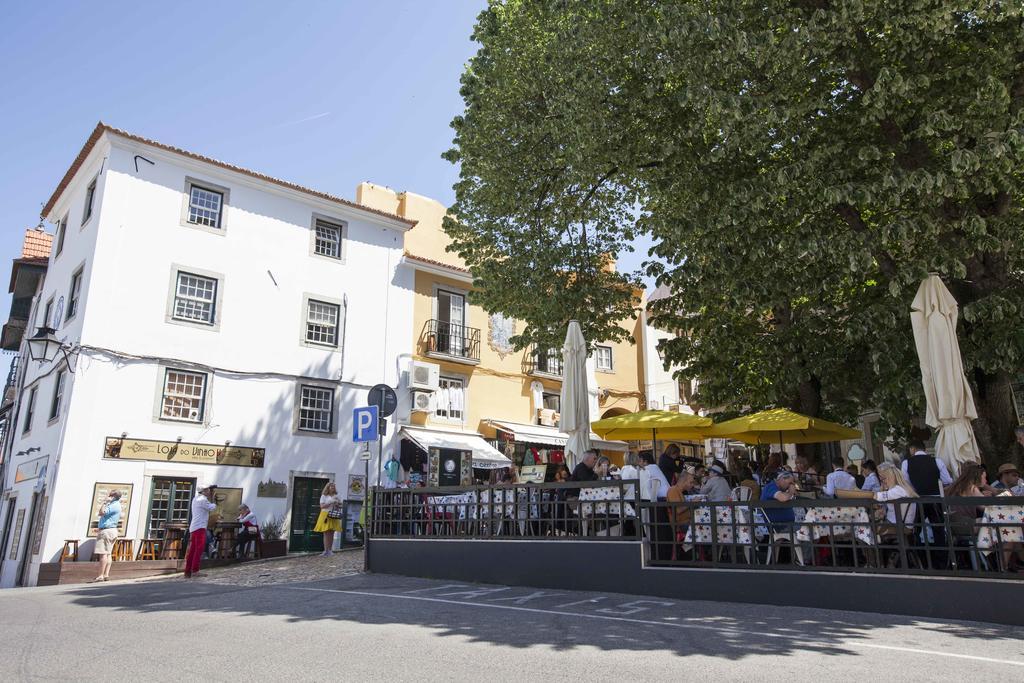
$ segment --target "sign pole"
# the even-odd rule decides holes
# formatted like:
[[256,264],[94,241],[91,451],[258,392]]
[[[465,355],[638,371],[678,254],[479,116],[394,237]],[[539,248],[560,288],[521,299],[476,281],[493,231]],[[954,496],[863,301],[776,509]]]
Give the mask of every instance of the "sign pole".
[[368,446],[364,445],[364,451],[363,455],[365,479],[364,493],[363,536],[362,540],[364,553],[364,571],[366,571],[368,566],[368,551],[370,530],[373,526],[371,502],[373,502],[372,495],[372,490],[369,478],[369,455]]

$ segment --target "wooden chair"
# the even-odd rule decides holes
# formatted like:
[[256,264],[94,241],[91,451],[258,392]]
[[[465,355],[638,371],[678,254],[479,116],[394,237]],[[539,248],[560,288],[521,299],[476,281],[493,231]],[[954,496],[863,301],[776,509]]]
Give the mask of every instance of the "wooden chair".
[[184,543],[185,531],[184,527],[177,527],[167,526],[164,530],[164,537],[161,543],[160,559],[182,559],[184,555]]
[[111,557],[112,561],[132,561],[134,556],[133,549],[133,540],[125,538],[116,539],[112,550]]
[[159,556],[158,546],[162,543],[158,538],[139,539],[139,549],[136,557],[136,561],[153,560],[157,560]]
[[66,539],[60,556],[59,563],[63,563],[67,558],[74,562],[78,562],[79,546],[79,539]]

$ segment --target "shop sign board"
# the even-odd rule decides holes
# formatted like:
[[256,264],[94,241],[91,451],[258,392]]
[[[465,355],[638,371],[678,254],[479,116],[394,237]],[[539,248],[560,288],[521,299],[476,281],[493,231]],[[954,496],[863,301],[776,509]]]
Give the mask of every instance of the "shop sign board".
[[138,460],[263,468],[266,449],[260,448],[168,441],[161,441],[112,437],[106,437],[103,459]]
[[112,491],[117,490],[122,494],[120,500],[122,511],[118,526],[118,536],[123,538],[126,534],[127,522],[130,515],[133,498],[134,484],[128,483],[95,482],[92,496],[87,533],[87,537],[96,537],[98,533],[98,523],[100,515],[100,510]]
[[49,456],[44,456],[19,464],[16,470],[15,477],[15,483],[19,483],[40,477],[45,475],[46,467]]

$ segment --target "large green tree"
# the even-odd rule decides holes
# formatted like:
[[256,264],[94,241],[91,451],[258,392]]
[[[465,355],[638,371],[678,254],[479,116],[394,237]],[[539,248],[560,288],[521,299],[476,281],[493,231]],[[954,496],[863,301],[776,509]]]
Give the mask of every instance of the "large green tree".
[[905,426],[924,407],[908,315],[915,288],[928,271],[939,272],[962,305],[961,346],[982,418],[974,424],[984,452],[995,460],[1010,453],[1015,416],[1009,381],[1024,365],[1024,210],[1024,11],[1020,2],[766,0],[494,2],[482,13],[474,36],[481,46],[462,79],[466,113],[454,121],[455,145],[448,157],[462,165],[450,235],[480,281],[485,306],[524,318],[533,330],[545,330],[577,315],[596,338],[612,333],[616,320],[635,303],[627,294],[633,278],[607,272],[604,260],[626,251],[636,235],[648,232],[657,242],[651,272],[673,289],[656,313],[681,335],[666,347],[666,358],[700,381],[700,401],[729,408],[787,405],[810,413],[843,418],[877,406],[893,425]]

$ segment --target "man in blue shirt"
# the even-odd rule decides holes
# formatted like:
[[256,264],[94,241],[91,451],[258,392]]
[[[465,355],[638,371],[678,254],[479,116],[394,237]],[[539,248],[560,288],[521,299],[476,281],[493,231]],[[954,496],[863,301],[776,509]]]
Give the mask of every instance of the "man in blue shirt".
[[[774,481],[770,482],[761,490],[761,501],[770,501],[789,502],[796,498],[796,481],[794,473],[785,470],[779,470]],[[795,514],[792,506],[784,507],[764,507],[763,511],[775,531],[787,531],[795,521]]]
[[93,582],[103,582],[109,580],[109,573],[112,565],[111,554],[113,546],[118,536],[118,529],[122,511],[122,507],[120,502],[121,492],[114,490],[109,493],[107,499],[101,507],[97,526],[98,532],[94,552],[99,557],[100,569],[99,574]]

